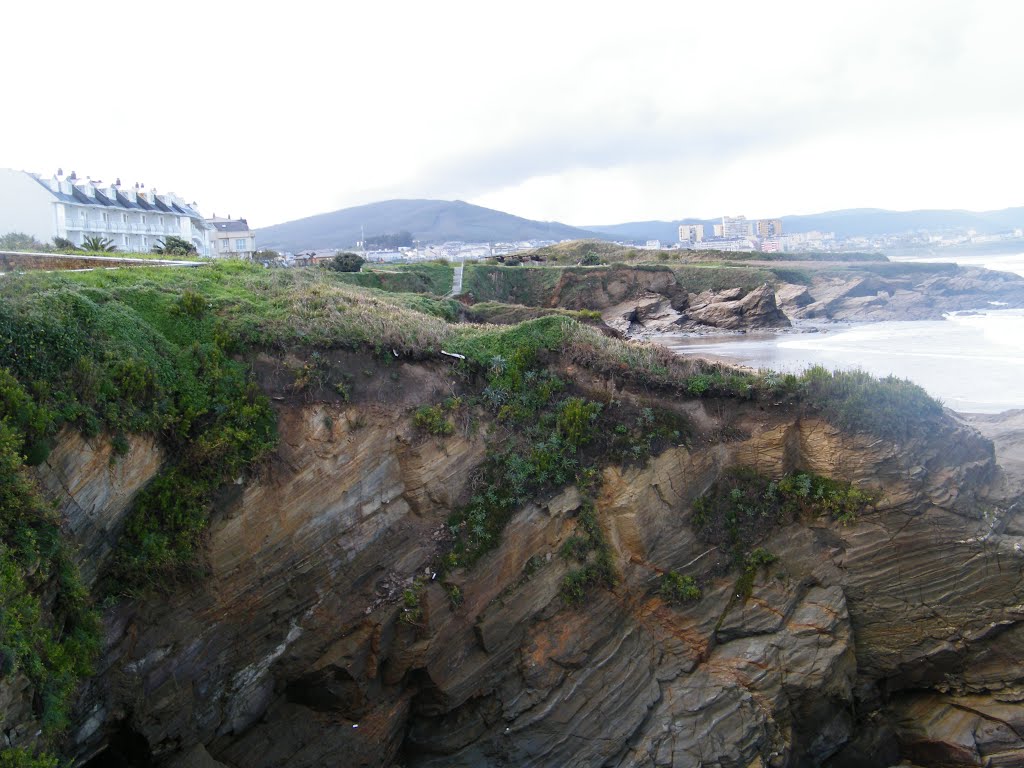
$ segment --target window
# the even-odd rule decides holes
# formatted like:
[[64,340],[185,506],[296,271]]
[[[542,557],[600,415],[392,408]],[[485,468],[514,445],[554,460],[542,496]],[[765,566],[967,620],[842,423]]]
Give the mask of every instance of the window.
[[128,214],[126,213],[122,213],[122,222],[127,224],[128,220]]
[[219,240],[220,244],[220,250],[227,250],[229,246],[229,240],[225,239]]
[[246,250],[246,239],[235,239],[235,251],[242,251]]
[[123,245],[127,248],[129,245],[129,236],[127,235],[123,235]]
[[146,216],[144,213],[141,217],[141,222],[144,226],[146,223]]

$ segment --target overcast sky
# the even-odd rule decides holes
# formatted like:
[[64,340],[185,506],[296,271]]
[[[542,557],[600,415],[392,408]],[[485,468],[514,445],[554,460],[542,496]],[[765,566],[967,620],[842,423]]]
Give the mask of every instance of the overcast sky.
[[1024,54],[1020,54],[1024,7],[1020,0],[889,2],[561,2],[303,2],[56,2],[6,3],[0,63],[6,108],[0,120],[0,166],[52,173],[58,166],[107,181],[141,182],[198,202],[205,214],[244,216],[256,227],[387,198],[422,197],[465,200],[523,216],[580,225],[735,214],[762,217],[851,207],[992,209],[1024,204]]

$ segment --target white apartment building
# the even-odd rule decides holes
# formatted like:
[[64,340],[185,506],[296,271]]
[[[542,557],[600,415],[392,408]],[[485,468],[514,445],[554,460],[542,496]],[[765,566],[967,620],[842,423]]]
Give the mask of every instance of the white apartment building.
[[213,218],[207,219],[206,223],[210,228],[210,242],[211,256],[246,259],[251,260],[256,252],[255,235],[245,219],[219,218],[214,214]]
[[753,222],[749,221],[743,216],[734,217],[722,216],[721,233],[722,234],[718,235],[718,227],[716,226],[716,235],[727,239],[735,239],[751,237],[754,233],[753,226]]
[[199,255],[210,256],[209,227],[196,209],[173,194],[160,194],[154,189],[122,187],[118,181],[112,184],[78,179],[74,173],[66,177],[60,170],[50,178],[23,171],[0,169],[0,233],[23,232],[47,244],[55,237],[64,238],[80,246],[88,236],[109,239],[121,252],[149,252],[168,236],[176,236],[194,244]]
[[697,250],[742,251],[752,251],[757,250],[754,242],[746,238],[735,238],[733,239],[725,239],[707,240],[693,244],[692,249]]
[[694,243],[703,241],[704,237],[704,227],[701,223],[694,225],[680,225],[678,231],[678,238],[680,243]]

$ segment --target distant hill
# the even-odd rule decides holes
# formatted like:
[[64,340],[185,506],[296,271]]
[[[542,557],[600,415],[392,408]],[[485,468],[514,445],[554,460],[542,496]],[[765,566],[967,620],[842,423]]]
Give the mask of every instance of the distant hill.
[[560,240],[607,237],[582,229],[554,222],[534,221],[460,201],[418,200],[389,200],[313,216],[256,230],[258,247],[293,252],[302,250],[353,247],[361,238],[361,231],[368,237],[404,231],[411,232],[415,240],[427,243],[440,243],[448,241],[497,242],[542,239]]
[[[869,236],[903,233],[923,229],[935,232],[945,229],[974,229],[981,234],[993,234],[1024,226],[1024,206],[993,211],[975,212],[960,210],[922,210],[902,212],[879,209],[850,209],[806,215],[781,216],[784,233],[792,233],[814,231],[834,232],[838,237]],[[721,220],[684,219],[676,221],[658,221],[632,222],[615,225],[594,225],[585,228],[618,240],[643,241],[657,238],[666,244],[678,239],[678,227],[682,224],[705,224],[706,236],[712,235],[711,226]]]
[[974,229],[981,234],[993,234],[1024,226],[1024,207],[1015,207],[995,211],[977,212],[962,210],[920,210],[903,212],[878,209],[850,209],[809,215],[783,216],[783,232],[801,232],[814,230],[834,232],[841,237],[898,234],[923,229],[935,232],[945,229]]

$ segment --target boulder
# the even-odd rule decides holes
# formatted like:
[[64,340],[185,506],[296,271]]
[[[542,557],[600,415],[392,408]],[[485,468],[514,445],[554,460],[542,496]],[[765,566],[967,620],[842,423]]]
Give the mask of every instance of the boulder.
[[602,318],[609,327],[627,336],[640,336],[666,332],[674,329],[682,316],[673,305],[672,300],[660,294],[646,292],[637,297],[614,305],[602,313]]
[[682,325],[687,328],[702,326],[709,326],[729,330],[745,330],[788,327],[792,324],[776,302],[775,292],[766,284],[737,298],[737,289],[710,295],[700,294],[686,311]]

